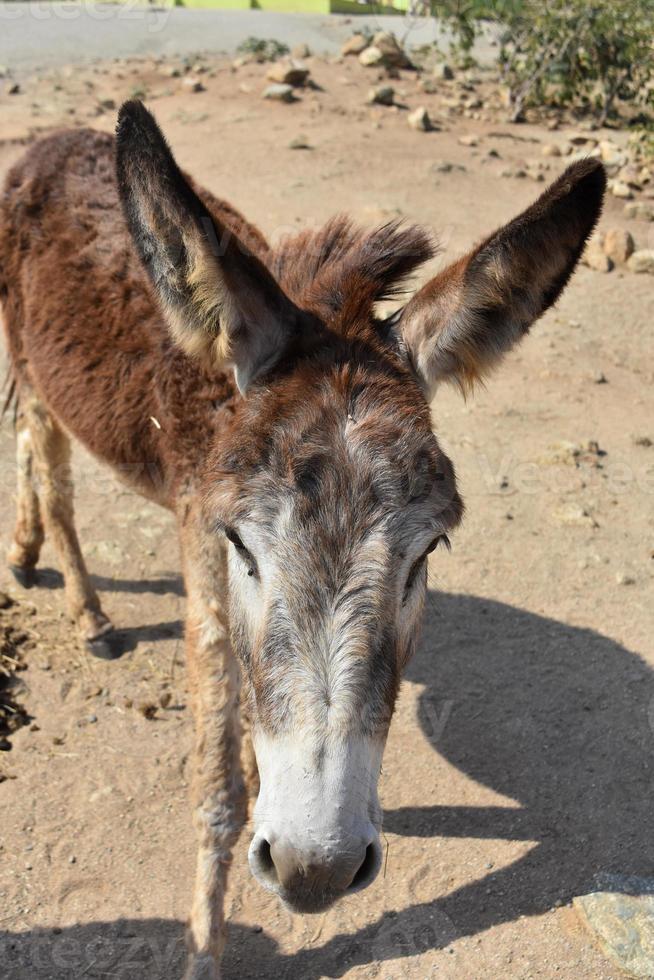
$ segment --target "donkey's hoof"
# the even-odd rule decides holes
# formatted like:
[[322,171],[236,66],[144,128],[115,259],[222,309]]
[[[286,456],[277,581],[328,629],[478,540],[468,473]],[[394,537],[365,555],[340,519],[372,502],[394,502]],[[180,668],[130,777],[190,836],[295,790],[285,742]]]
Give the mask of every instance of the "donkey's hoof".
[[118,659],[123,653],[123,647],[118,634],[115,630],[110,630],[100,635],[92,638],[85,639],[86,650],[99,659],[108,660]]
[[22,588],[29,589],[33,587],[37,584],[37,571],[35,567],[24,567],[12,564],[10,564],[9,568],[15,580]]

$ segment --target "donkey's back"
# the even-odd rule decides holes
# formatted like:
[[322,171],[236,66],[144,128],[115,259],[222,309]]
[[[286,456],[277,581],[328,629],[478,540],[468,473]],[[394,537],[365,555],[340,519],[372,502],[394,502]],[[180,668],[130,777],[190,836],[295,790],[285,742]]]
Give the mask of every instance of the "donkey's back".
[[[206,423],[202,405],[227,399],[234,388],[223,375],[209,379],[173,347],[143,266],[135,253],[119,200],[115,172],[115,137],[86,129],[58,133],[37,143],[9,173],[0,209],[0,286],[8,345],[19,396],[36,395],[63,427],[141,491],[169,505],[180,466],[192,466],[196,429]],[[268,248],[263,238],[233,208],[199,189],[208,210],[263,252]],[[177,422],[176,402],[183,404],[183,429],[175,435],[182,458],[165,453],[153,417],[162,423],[170,412],[169,427]]]

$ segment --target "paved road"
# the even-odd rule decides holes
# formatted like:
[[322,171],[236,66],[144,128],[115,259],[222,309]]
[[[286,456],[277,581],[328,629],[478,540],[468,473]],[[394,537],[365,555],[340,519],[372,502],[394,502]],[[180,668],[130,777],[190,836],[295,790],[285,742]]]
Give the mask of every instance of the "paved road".
[[[394,30],[400,38],[407,36],[410,44],[445,41],[435,19],[364,16],[352,18],[335,15],[282,14],[253,10],[238,11],[192,10],[176,7],[158,10],[127,3],[120,5],[84,3],[52,3],[43,0],[37,3],[0,3],[0,64],[17,73],[104,58],[152,55],[180,55],[203,51],[231,53],[248,36],[275,38],[292,46],[305,41],[315,53],[335,53],[353,30],[353,25]],[[481,50],[482,57],[490,49],[484,44]]]

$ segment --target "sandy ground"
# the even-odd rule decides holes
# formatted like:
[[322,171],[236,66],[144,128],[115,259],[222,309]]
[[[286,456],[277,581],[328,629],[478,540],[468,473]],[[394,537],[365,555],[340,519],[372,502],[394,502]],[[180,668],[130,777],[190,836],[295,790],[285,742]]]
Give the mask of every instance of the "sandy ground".
[[[484,389],[467,402],[447,389],[434,400],[434,425],[454,461],[468,510],[451,555],[439,552],[431,567],[428,609],[420,651],[408,671],[389,739],[381,784],[387,849],[384,871],[373,886],[319,917],[292,917],[253,882],[246,865],[247,828],[236,850],[227,903],[231,932],[224,977],[306,980],[322,978],[613,978],[621,975],[580,925],[570,899],[591,889],[598,871],[654,874],[651,778],[654,738],[653,580],[654,576],[654,369],[651,358],[652,277],[617,271],[605,276],[582,267],[561,301]],[[0,975],[13,980],[176,978],[183,958],[183,926],[191,894],[195,844],[186,797],[191,736],[181,641],[184,604],[174,532],[170,517],[120,487],[81,451],[76,456],[78,529],[107,612],[123,629],[125,655],[112,664],[91,659],[78,647],[65,618],[55,556],[46,544],[39,587],[25,593],[0,569],[0,587],[21,604],[0,617],[23,615],[28,642],[21,700],[32,718],[0,758]],[[246,212],[270,235],[319,222],[340,209],[369,224],[400,213],[440,230],[448,258],[533,200],[540,185],[499,175],[538,154],[543,141],[565,142],[569,132],[443,115],[443,130],[426,134],[408,129],[405,111],[364,106],[371,75],[358,65],[312,60],[312,73],[321,90],[306,90],[293,106],[262,102],[265,67],[216,65],[202,76],[206,91],[192,95],[153,63],[133,63],[31,80],[19,96],[0,95],[0,176],[19,155],[30,134],[66,121],[112,128],[116,112],[96,110],[97,102],[145,92],[184,167]],[[7,420],[0,431],[0,546],[7,548],[13,520],[13,436]],[[422,94],[409,74],[394,83],[405,105],[426,104],[438,118],[441,96]],[[624,227],[621,204],[609,200],[602,225]],[[646,247],[650,225],[631,222],[638,245]],[[480,138],[477,148],[457,142],[471,132]],[[312,149],[289,148],[300,134]],[[564,166],[555,158],[548,178]]]

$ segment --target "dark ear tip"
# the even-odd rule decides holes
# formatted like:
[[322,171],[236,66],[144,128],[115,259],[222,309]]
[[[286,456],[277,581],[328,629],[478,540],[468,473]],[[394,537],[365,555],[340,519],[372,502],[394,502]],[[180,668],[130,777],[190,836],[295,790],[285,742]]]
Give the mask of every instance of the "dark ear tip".
[[605,167],[598,158],[589,157],[571,164],[562,175],[561,181],[572,185],[573,189],[581,189],[596,196],[601,203],[606,187],[607,179]]
[[120,142],[138,130],[147,127],[151,128],[156,125],[154,118],[145,106],[143,102],[139,100],[128,100],[122,104],[119,110],[116,131],[117,140]]

